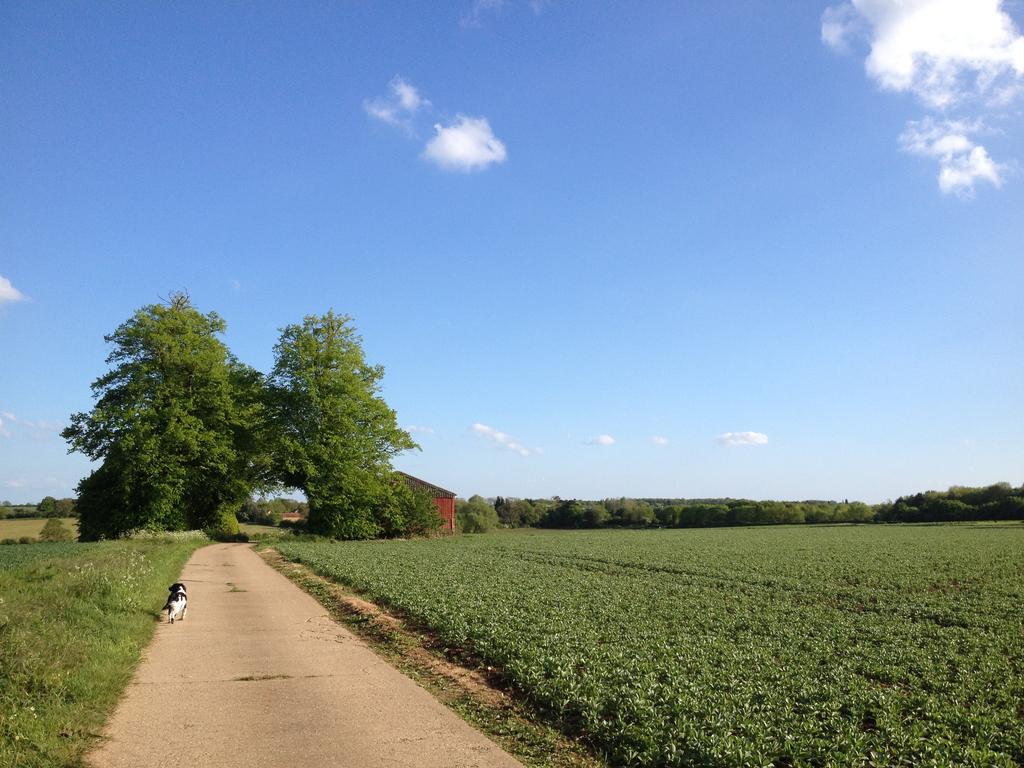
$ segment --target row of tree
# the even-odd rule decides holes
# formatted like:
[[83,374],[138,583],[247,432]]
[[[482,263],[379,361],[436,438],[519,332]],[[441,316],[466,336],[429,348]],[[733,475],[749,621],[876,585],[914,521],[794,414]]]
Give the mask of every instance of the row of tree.
[[678,528],[778,524],[898,522],[936,522],[982,520],[1024,520],[1024,485],[1016,489],[1006,482],[980,488],[954,487],[945,492],[931,491],[900,498],[895,501],[873,506],[854,501],[754,501],[742,499],[637,499],[623,498],[594,501],[559,499],[521,499],[497,497],[492,505],[484,498],[475,496],[459,505],[459,523],[474,530],[484,526],[568,528],[637,527],[663,527]]
[[274,526],[279,525],[284,515],[291,512],[297,512],[304,521],[308,517],[309,511],[308,504],[294,499],[278,497],[271,499],[247,499],[236,514],[238,522]]
[[972,520],[1024,520],[1024,484],[1019,488],[1012,488],[1007,482],[979,488],[955,486],[944,492],[930,491],[900,498],[891,504],[884,504],[876,507],[876,518],[883,522],[938,522]]
[[37,504],[15,505],[9,502],[0,503],[0,519],[11,518],[35,518],[72,517],[77,515],[76,500],[72,498],[64,498],[58,499],[52,496],[46,496]]
[[73,449],[101,464],[77,486],[80,536],[84,541],[118,536],[135,529],[176,530],[201,528],[222,536],[238,533],[237,513],[254,493],[283,488],[300,489],[308,500],[308,530],[344,539],[419,533],[441,524],[431,501],[409,488],[391,469],[390,459],[399,452],[418,447],[379,394],[383,367],[367,364],[351,318],[330,312],[284,327],[274,348],[274,368],[267,376],[239,361],[220,339],[227,325],[216,313],[201,314],[184,294],[177,294],[166,303],[144,306],[105,339],[113,348],[106,361],[112,368],[92,384],[95,401],[92,411],[73,414],[63,435]]

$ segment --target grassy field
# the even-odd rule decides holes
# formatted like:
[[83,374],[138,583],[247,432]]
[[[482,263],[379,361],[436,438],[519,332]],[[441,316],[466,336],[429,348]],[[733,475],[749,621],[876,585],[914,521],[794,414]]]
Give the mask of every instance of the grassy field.
[[[16,539],[27,536],[36,539],[46,522],[46,519],[0,519],[0,540],[11,538]],[[58,518],[77,536],[78,530],[77,526],[78,522],[77,518]]]
[[123,541],[88,544],[68,543],[0,546],[0,768],[36,768],[78,765],[82,755],[92,744],[129,679],[142,649],[151,636],[169,584],[175,580],[191,551],[202,542],[168,543]]
[[[37,539],[46,519],[0,519],[0,540],[11,538],[16,539],[26,536]],[[271,526],[242,523],[238,526],[241,531],[251,536],[259,534],[277,535],[289,532],[276,526]],[[77,535],[77,518],[60,518],[63,523]]]
[[1024,758],[1024,524],[999,525],[792,527],[665,531],[540,532],[419,541],[345,543],[283,542],[276,547],[285,555],[431,626],[448,645],[496,668],[510,686],[568,732],[581,734],[613,764],[645,766],[1021,766]]
[[288,533],[288,531],[276,526],[263,525],[247,523],[240,523],[239,526],[240,531],[251,536],[260,534],[277,535]]

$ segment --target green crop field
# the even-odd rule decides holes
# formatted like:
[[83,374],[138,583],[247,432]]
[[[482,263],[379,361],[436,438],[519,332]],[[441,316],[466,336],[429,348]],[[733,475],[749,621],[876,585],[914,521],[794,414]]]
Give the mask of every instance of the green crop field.
[[240,531],[248,535],[252,536],[260,534],[275,535],[286,534],[288,531],[279,527],[266,525],[247,523],[240,523],[239,526]]
[[700,530],[561,532],[469,536],[438,540],[345,543],[285,542],[277,545],[281,553],[430,625],[449,647],[471,650],[480,661],[496,667],[513,687],[565,730],[582,735],[613,764],[645,766],[1024,766],[1024,524],[998,525],[786,527]]

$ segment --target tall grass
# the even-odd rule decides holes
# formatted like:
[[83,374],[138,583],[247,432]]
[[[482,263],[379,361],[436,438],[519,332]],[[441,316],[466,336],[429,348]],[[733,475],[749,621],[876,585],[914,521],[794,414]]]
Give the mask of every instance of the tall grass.
[[42,544],[0,548],[0,768],[31,768],[77,765],[94,741],[129,680],[143,648],[152,635],[168,585],[177,578],[186,559],[204,540],[191,539],[183,541],[118,541],[89,544]]

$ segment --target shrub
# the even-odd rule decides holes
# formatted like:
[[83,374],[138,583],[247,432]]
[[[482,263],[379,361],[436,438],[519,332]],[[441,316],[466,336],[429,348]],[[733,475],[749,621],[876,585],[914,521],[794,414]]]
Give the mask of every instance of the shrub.
[[208,537],[215,541],[223,543],[236,543],[234,542],[244,543],[249,541],[249,536],[245,533],[240,531],[233,533],[221,530],[206,531]]
[[483,533],[498,527],[499,521],[493,506],[484,499],[478,495],[474,495],[466,502],[459,500],[457,504],[457,519],[460,530],[464,533]]
[[70,541],[75,539],[74,533],[58,518],[52,517],[47,520],[40,533],[39,538],[40,541],[51,542]]
[[404,519],[401,534],[407,536],[428,536],[436,531],[443,523],[430,493],[422,490],[416,490],[406,487],[406,493],[402,498],[400,504]]
[[157,531],[146,529],[137,529],[124,534],[121,538],[144,541],[177,542],[198,541],[211,539],[206,532],[199,530],[171,531]]

